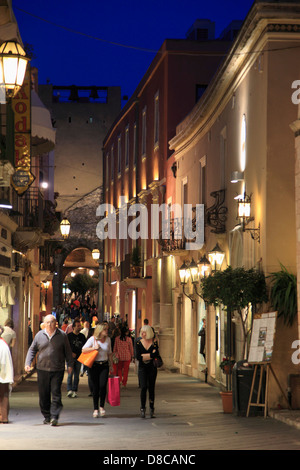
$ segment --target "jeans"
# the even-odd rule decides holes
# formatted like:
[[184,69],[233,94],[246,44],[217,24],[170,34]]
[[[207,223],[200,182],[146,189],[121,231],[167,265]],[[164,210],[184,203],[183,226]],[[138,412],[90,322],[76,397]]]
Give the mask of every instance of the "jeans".
[[98,410],[99,406],[99,399],[100,401],[100,408],[104,408],[107,389],[107,385],[109,373],[109,367],[108,363],[106,364],[102,364],[94,363],[90,371],[90,376],[92,384],[92,390],[93,398],[94,410]]
[[145,409],[146,405],[146,401],[147,389],[149,393],[149,404],[151,409],[154,409],[155,389],[155,385],[157,374],[157,370],[152,364],[145,366],[140,364],[138,372],[139,382],[141,389],[140,397],[141,403],[141,409]]
[[61,399],[61,385],[63,380],[64,374],[64,370],[60,371],[46,371],[37,369],[39,397],[39,401],[41,412],[45,418],[53,418],[58,419],[61,411],[63,407]]
[[67,391],[72,391],[77,392],[78,388],[80,372],[81,368],[81,363],[75,359],[74,364],[71,374],[68,374],[67,383]]

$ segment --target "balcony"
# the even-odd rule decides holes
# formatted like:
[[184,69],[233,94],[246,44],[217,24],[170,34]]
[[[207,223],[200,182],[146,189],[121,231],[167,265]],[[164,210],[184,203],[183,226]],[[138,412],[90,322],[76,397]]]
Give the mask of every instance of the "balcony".
[[11,216],[18,225],[18,227],[14,235],[14,244],[17,249],[21,250],[32,249],[33,247],[43,245],[44,241],[50,237],[57,229],[59,224],[55,214],[55,208],[52,202],[44,199],[43,195],[38,188],[29,188],[23,196],[18,198],[14,202],[14,207],[17,207],[17,211],[12,212]]

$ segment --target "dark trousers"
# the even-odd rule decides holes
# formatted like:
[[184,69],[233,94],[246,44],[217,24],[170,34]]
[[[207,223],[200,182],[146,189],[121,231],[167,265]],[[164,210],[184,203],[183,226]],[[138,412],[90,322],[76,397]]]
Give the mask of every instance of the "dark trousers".
[[1,383],[0,386],[0,422],[6,422],[8,421],[9,407],[9,384],[7,383]]
[[107,385],[109,373],[109,364],[100,364],[94,363],[89,373],[92,384],[92,389],[94,409],[96,411],[99,407],[99,399],[100,401],[100,408],[104,408],[107,389]]
[[141,389],[140,397],[141,403],[141,409],[145,409],[146,405],[147,389],[149,393],[149,404],[151,409],[154,409],[155,391],[155,385],[157,374],[157,369],[153,365],[143,366],[139,365],[138,378],[139,376],[139,382]]
[[61,398],[61,387],[64,375],[64,370],[60,371],[46,371],[37,369],[38,381],[39,401],[41,412],[45,418],[53,418],[58,419],[63,406]]

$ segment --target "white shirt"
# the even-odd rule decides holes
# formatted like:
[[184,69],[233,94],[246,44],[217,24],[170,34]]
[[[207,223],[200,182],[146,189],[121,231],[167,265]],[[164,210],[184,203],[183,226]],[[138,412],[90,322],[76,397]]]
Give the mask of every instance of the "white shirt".
[[102,342],[98,340],[97,341],[93,335],[92,337],[91,337],[87,340],[82,349],[83,350],[87,348],[89,348],[94,347],[95,343],[95,341],[98,343],[99,347],[99,351],[96,357],[95,361],[107,361],[109,356],[111,353],[111,341],[109,337],[106,338],[104,342]]

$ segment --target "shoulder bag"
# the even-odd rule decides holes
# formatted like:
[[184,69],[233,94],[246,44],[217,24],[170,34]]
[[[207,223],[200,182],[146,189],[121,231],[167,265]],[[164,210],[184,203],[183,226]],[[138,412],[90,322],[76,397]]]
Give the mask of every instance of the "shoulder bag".
[[84,352],[84,350],[78,358],[77,360],[81,363],[90,368],[91,368],[98,354],[98,349],[96,349],[89,352]]

